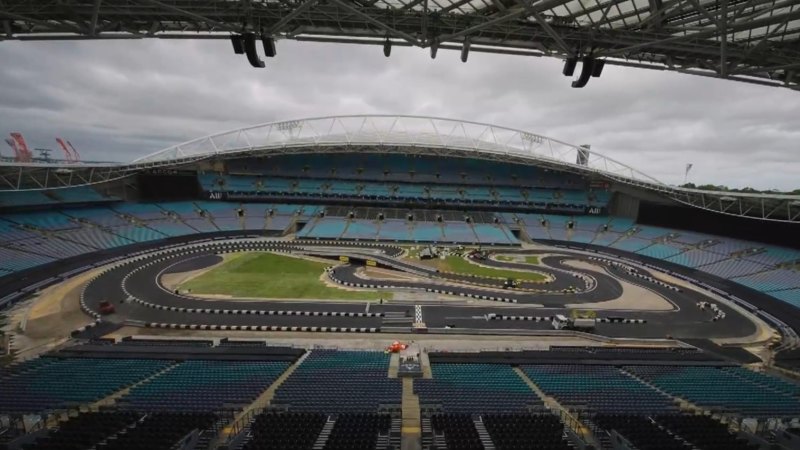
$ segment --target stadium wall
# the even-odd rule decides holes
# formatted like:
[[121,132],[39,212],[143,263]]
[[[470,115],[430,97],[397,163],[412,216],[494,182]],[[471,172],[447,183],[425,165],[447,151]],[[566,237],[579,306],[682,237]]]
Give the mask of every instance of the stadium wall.
[[640,205],[637,223],[706,233],[721,236],[778,245],[783,247],[800,248],[800,224],[791,223],[762,221],[757,219],[737,217],[685,206],[667,205],[643,201]]
[[626,193],[618,192],[612,197],[612,201],[609,208],[610,215],[628,218],[635,220],[637,219],[639,213],[640,203],[640,199]]

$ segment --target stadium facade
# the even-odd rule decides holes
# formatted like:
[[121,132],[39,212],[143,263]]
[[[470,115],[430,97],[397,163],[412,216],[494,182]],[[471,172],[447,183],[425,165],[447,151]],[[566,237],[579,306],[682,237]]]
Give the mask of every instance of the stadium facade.
[[[58,258],[18,239],[23,236],[70,246],[70,250],[57,255],[76,257],[131,244],[207,232],[268,231],[278,233],[294,232],[298,237],[400,242],[483,243],[519,244],[520,240],[547,241],[637,256],[693,273],[721,278],[800,307],[800,282],[794,265],[800,258],[794,223],[800,220],[800,196],[704,191],[670,186],[598,152],[529,132],[480,123],[411,116],[341,116],[276,122],[220,133],[179,144],[125,164],[95,163],[6,163],[2,166],[4,225],[8,256],[0,269],[8,280],[16,271],[34,268]],[[434,231],[406,230],[398,223],[414,221],[434,225]],[[501,238],[485,238],[477,228],[487,224],[503,233]],[[87,241],[81,231],[99,234],[102,242]],[[115,218],[116,230],[102,216],[104,212]],[[275,214],[281,219],[265,226],[263,222]],[[103,210],[83,210],[88,206],[103,206]],[[370,208],[366,217],[358,208]],[[323,224],[339,222],[330,229]]]

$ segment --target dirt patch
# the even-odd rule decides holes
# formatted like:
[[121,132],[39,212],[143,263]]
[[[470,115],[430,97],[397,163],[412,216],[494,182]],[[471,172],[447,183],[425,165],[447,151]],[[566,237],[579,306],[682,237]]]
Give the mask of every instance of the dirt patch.
[[356,275],[364,279],[373,280],[388,280],[407,281],[418,282],[422,280],[417,276],[394,270],[385,269],[373,267],[364,267],[356,270]]
[[[615,277],[622,287],[622,295],[616,299],[602,302],[591,303],[569,304],[565,306],[572,308],[592,308],[606,310],[636,310],[659,311],[668,311],[675,310],[675,306],[667,299],[660,295],[654,292]],[[579,269],[597,271],[604,271],[603,267],[598,265],[576,260],[564,260],[565,265]]]
[[[19,357],[29,357],[49,350],[68,340],[71,332],[92,322],[91,318],[82,312],[80,308],[80,295],[85,285],[97,274],[105,270],[107,266],[86,272],[63,282],[42,290],[26,309],[25,312],[14,316],[14,329],[19,330],[15,332],[14,345]],[[24,323],[24,327],[19,326]]]
[[199,276],[203,275],[209,271],[219,266],[227,261],[226,257],[227,255],[220,255],[224,260],[205,268],[186,272],[174,273],[167,273],[162,275],[159,282],[168,290],[173,291],[183,284]]

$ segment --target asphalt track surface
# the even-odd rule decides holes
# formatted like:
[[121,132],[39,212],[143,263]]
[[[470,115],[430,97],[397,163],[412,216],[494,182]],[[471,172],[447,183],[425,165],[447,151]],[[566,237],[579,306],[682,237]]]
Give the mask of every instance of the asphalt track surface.
[[[103,300],[114,302],[116,312],[103,320],[206,326],[329,327],[397,331],[400,326],[409,329],[418,313],[429,329],[440,329],[448,326],[467,330],[552,330],[549,320],[532,320],[567,312],[566,304],[591,303],[617,299],[622,293],[621,279],[640,286],[666,298],[676,307],[672,311],[597,310],[598,317],[642,320],[646,323],[598,323],[595,333],[611,337],[654,338],[715,338],[748,336],[756,331],[755,325],[747,318],[729,307],[693,290],[679,290],[665,283],[655,283],[642,278],[652,274],[638,267],[638,277],[621,268],[608,265],[592,270],[578,269],[564,264],[568,259],[596,263],[583,254],[557,249],[539,251],[501,249],[499,253],[507,254],[544,255],[539,266],[489,260],[479,261],[485,265],[500,268],[530,269],[552,275],[555,279],[552,283],[523,285],[548,292],[533,292],[501,288],[503,280],[442,273],[420,265],[396,259],[403,250],[389,245],[320,244],[261,240],[256,244],[231,241],[189,246],[164,252],[154,252],[106,271],[87,285],[83,297],[86,307],[95,312]],[[446,290],[462,296],[499,296],[515,302],[472,302],[458,299],[442,304],[432,292],[430,298],[412,302],[391,302],[380,304],[357,301],[302,300],[298,301],[223,299],[202,299],[174,293],[161,286],[160,277],[165,273],[177,273],[210,267],[221,260],[217,253],[244,250],[289,252],[329,258],[335,266],[331,272],[340,282],[365,283],[355,272],[367,260],[373,260],[380,266],[423,275],[421,282],[390,280],[392,286],[424,293],[433,290]],[[716,302],[726,315],[724,319],[712,321],[713,312],[697,308],[698,301]],[[566,287],[578,287],[578,292],[569,295],[559,292]],[[517,318],[488,320],[490,314]],[[338,263],[339,256],[349,256],[350,264]]]

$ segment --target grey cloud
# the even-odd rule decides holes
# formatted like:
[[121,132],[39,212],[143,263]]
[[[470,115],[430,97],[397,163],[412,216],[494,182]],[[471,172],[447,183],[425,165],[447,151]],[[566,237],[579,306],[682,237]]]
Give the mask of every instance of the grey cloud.
[[800,172],[797,154],[798,132],[795,119],[800,113],[797,92],[675,74],[607,66],[601,78],[592,80],[586,89],[571,89],[558,60],[472,53],[467,64],[460,63],[458,52],[441,51],[435,61],[423,50],[395,46],[390,59],[383,56],[380,47],[278,42],[278,57],[268,60],[266,70],[251,69],[242,55],[234,55],[227,41],[172,41],[148,40],[132,42],[0,42],[0,59],[14,63],[0,66],[0,132],[22,131],[35,146],[54,146],[53,136],[64,135],[80,148],[86,158],[128,160],[177,143],[220,131],[269,121],[336,114],[380,113],[417,114],[458,118],[524,129],[576,144],[591,143],[594,149],[671,184],[682,182],[685,163],[694,162],[692,182],[788,189],[800,187],[795,175]]

